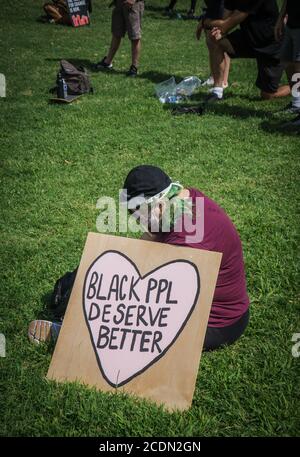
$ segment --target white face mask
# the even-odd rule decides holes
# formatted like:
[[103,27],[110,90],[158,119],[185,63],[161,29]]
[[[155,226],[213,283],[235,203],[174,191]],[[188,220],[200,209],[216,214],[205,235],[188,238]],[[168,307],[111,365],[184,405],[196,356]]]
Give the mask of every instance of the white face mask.
[[138,220],[143,229],[154,233],[159,231],[161,215],[161,210],[160,205],[152,205],[154,204],[149,205],[146,203],[141,205],[139,209],[135,210],[132,216],[137,220]]

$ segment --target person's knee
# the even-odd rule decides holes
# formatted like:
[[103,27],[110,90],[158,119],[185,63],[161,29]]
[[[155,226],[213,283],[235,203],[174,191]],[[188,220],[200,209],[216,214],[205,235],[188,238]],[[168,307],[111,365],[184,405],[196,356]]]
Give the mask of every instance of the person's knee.
[[214,50],[220,47],[219,41],[216,40],[211,37],[209,33],[207,33],[206,36],[206,43],[209,50]]
[[120,34],[122,33],[117,33],[113,32],[112,35],[112,37],[114,41],[118,41],[121,42],[121,41],[124,36],[125,35]]

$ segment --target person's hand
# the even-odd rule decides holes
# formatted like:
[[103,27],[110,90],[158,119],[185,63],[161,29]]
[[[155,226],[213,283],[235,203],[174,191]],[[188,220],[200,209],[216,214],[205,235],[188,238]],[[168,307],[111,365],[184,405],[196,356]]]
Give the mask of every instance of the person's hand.
[[200,40],[203,28],[203,24],[202,19],[198,24],[196,30],[196,39],[199,40]]
[[284,17],[279,17],[276,23],[274,31],[275,39],[276,41],[280,41],[281,38],[283,34],[284,24]]
[[222,34],[221,30],[217,27],[213,27],[213,28],[210,32],[210,36],[213,40],[218,41],[221,39],[222,39]]

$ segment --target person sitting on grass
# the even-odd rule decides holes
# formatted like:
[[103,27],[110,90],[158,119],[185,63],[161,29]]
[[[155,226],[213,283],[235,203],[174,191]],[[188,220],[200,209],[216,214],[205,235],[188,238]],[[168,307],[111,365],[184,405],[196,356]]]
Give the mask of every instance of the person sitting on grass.
[[40,19],[41,22],[46,22],[56,24],[67,25],[71,25],[71,21],[66,0],[52,0],[52,3],[48,2],[43,5],[43,8],[46,14],[45,16],[41,16]]
[[[220,252],[223,254],[207,328],[204,345],[204,350],[214,350],[233,343],[244,333],[249,321],[249,300],[247,292],[242,247],[240,238],[236,229],[229,217],[220,206],[197,189],[183,186],[177,182],[173,182],[169,176],[160,168],[149,165],[141,165],[131,170],[125,180],[120,201],[134,218],[139,220],[145,231],[142,239],[175,245]],[[44,341],[52,336],[56,338],[61,324],[47,321],[33,321],[29,327],[29,338],[35,342]]]
[[249,321],[249,300],[247,292],[242,247],[239,235],[234,225],[227,214],[212,200],[197,189],[183,186],[177,182],[173,182],[169,176],[158,167],[147,165],[141,165],[131,170],[125,180],[121,197],[121,203],[126,205],[130,213],[139,218],[146,231],[142,237],[146,240],[219,252],[223,254],[204,343],[204,350],[213,350],[233,343],[242,335]]
[[280,41],[283,35],[284,36],[281,49],[280,57],[286,69],[292,93],[292,102],[281,112],[287,114],[297,114],[296,118],[284,125],[287,126],[296,127],[300,129],[300,89],[299,85],[300,75],[300,2],[292,0],[284,0],[277,23],[275,27],[275,40]]
[[[278,16],[278,8],[276,0],[225,0],[224,5],[225,9],[223,19],[207,21],[205,25],[210,29],[207,42],[209,50],[214,82],[213,90],[205,101],[209,103],[223,99],[223,89],[222,84],[224,80],[225,58],[226,53],[232,58],[249,58],[256,59],[258,70],[256,85],[261,91],[261,98],[267,100],[285,96],[290,93],[290,89],[287,85],[279,87],[284,67],[280,61],[280,44],[274,39],[274,29]],[[240,27],[232,32],[228,33],[238,26]]]
[[142,17],[144,10],[144,0],[113,0],[114,8],[112,12],[112,19],[111,23],[112,37],[111,44],[107,55],[98,63],[94,66],[98,70],[108,70],[112,69],[112,64],[114,57],[118,50],[122,39],[127,32],[129,40],[131,41],[131,45],[132,63],[126,75],[130,77],[136,77],[138,72],[138,67],[141,49],[141,31]]

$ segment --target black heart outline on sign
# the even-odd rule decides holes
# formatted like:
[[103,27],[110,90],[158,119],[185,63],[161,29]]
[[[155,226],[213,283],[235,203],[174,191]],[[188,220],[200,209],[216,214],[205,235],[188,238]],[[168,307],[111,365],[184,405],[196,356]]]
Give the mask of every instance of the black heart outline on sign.
[[[132,379],[141,374],[165,355],[166,353],[175,342],[183,330],[191,316],[197,303],[200,291],[200,277],[199,272],[195,264],[188,260],[181,259],[170,261],[155,268],[143,276],[140,273],[135,263],[126,255],[116,250],[106,250],[96,258],[89,267],[86,273],[83,286],[82,295],[83,312],[93,348],[95,353],[98,366],[103,377],[109,385],[115,388],[121,387],[131,381]],[[147,364],[140,370],[135,373],[125,380],[119,383],[112,383],[107,377],[102,366],[100,358],[96,347],[94,341],[92,333],[87,316],[85,306],[85,296],[86,282],[90,271],[96,262],[107,253],[112,253],[117,254],[125,258],[135,269],[140,278],[139,281],[144,279],[156,271],[170,264],[185,263],[189,264],[195,269],[197,280],[197,289],[194,301],[186,318],[169,345],[156,357]]]

